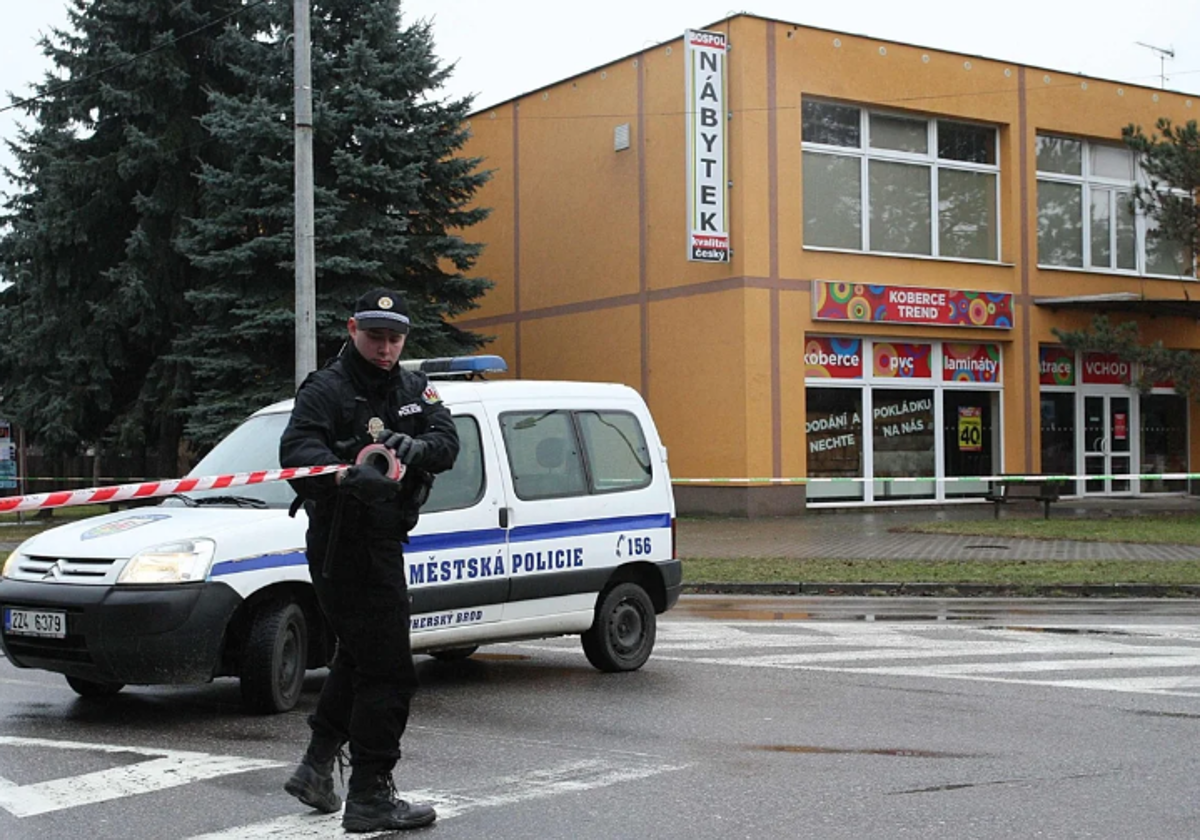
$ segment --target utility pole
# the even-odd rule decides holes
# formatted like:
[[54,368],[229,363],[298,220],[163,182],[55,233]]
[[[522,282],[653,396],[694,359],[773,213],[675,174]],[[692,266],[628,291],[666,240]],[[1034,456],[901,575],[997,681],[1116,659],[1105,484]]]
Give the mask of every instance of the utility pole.
[[1160,59],[1160,85],[1164,90],[1168,78],[1165,74],[1165,60],[1168,58],[1174,59],[1175,53],[1173,47],[1163,48],[1142,42],[1134,42],[1138,45],[1148,48],[1157,54]]
[[316,369],[315,286],[315,237],[313,179],[313,133],[310,22],[310,0],[294,0],[294,118],[295,140],[294,175],[295,232],[295,383],[298,387],[308,374]]

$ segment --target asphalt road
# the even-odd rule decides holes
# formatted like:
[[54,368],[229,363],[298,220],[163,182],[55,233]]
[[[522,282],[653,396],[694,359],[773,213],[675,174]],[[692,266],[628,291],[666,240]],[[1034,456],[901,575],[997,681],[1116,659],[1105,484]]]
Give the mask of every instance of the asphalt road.
[[[438,803],[440,822],[415,836],[450,838],[679,838],[1156,838],[1200,837],[1196,738],[1200,717],[1200,606],[1194,601],[957,601],[926,599],[786,599],[696,597],[663,618],[655,656],[635,674],[604,675],[590,669],[573,638],[502,646],[455,665],[420,659],[424,690],[418,697],[397,780],[400,789]],[[0,660],[0,836],[7,840],[211,838],[326,838],[343,836],[336,818],[307,813],[280,789],[303,745],[320,675],[312,677],[300,709],[278,717],[247,717],[240,710],[235,682],[183,688],[132,688],[105,704],[80,701],[57,675],[19,670]]]

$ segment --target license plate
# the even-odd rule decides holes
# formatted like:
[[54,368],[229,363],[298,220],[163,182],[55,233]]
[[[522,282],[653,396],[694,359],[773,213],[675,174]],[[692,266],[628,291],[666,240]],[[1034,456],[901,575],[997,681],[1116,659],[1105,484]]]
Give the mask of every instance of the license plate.
[[4,622],[4,632],[10,635],[22,635],[62,639],[66,637],[66,613],[55,611],[45,611],[11,608],[5,608],[3,612]]

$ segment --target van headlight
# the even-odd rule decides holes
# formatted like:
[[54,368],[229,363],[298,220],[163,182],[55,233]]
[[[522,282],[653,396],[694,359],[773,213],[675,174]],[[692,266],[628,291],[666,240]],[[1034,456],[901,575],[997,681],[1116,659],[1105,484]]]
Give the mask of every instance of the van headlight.
[[204,580],[209,573],[215,551],[215,541],[208,539],[180,540],[141,551],[132,557],[118,576],[117,584],[150,584],[195,582]]
[[19,548],[9,553],[2,566],[0,566],[0,578],[8,577],[11,568],[14,572],[19,559],[22,555]]

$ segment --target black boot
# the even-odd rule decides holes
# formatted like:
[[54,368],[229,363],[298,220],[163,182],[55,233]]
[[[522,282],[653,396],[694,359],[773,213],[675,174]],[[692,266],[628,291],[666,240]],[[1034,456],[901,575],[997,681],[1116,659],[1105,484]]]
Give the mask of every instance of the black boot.
[[370,786],[361,790],[355,790],[353,784],[347,798],[342,824],[344,830],[348,832],[396,831],[419,828],[432,824],[437,817],[433,807],[427,803],[409,803],[398,798],[390,772],[376,777]]
[[341,744],[327,745],[319,742],[314,738],[301,762],[284,786],[285,791],[310,807],[327,814],[334,813],[340,809],[342,804],[341,800],[334,790],[332,774],[335,761],[338,757]]

